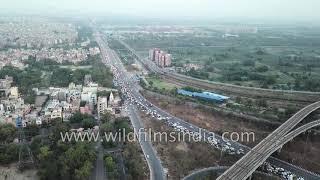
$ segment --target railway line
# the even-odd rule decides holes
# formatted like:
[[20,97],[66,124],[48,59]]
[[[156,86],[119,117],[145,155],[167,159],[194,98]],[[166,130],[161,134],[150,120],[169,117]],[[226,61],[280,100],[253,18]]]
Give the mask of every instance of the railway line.
[[[320,107],[320,101],[308,106],[302,109],[283,124],[255,147],[251,149],[233,141],[234,147],[243,147],[247,153],[236,163],[230,168],[232,173],[227,171],[219,178],[224,179],[232,179],[236,180],[241,179],[245,179],[251,175],[266,159],[273,164],[286,169],[301,177],[308,179],[319,179],[320,176],[311,172],[298,167],[291,164],[272,157],[269,158],[269,153],[273,153],[277,146],[280,138],[282,138],[287,134],[301,121],[308,115]],[[320,93],[316,92],[292,91],[287,91],[266,89],[245,87],[221,83],[204,82],[201,80],[165,71],[156,66],[153,62],[147,60],[143,61],[141,57],[132,49],[122,41],[120,41],[126,48],[130,50],[149,71],[159,74],[162,76],[176,79],[185,84],[196,86],[205,89],[221,88],[219,90],[224,90],[230,88],[229,92],[233,92],[250,96],[259,97],[266,96],[271,99],[289,100],[291,101],[314,102],[319,100]],[[184,121],[174,117],[179,122],[183,125]],[[169,116],[166,112],[162,113]],[[230,173],[229,175],[225,175],[225,173]],[[297,96],[301,96],[302,97],[294,98]],[[271,94],[275,93],[275,95]]]
[[176,73],[169,72],[165,72],[160,75],[165,79],[166,79],[190,86],[207,90],[212,91],[227,93],[227,94],[240,95],[246,97],[256,98],[260,98],[272,100],[284,100],[290,102],[294,102],[311,103],[320,100],[320,92],[316,92],[294,91],[288,91],[278,90],[266,89],[250,87],[239,86],[235,85],[216,82],[211,82],[193,78]]
[[270,99],[277,100],[283,100],[291,102],[295,102],[310,103],[320,101],[320,92],[299,91],[287,90],[283,90],[267,89],[252,87],[241,86],[225,83],[216,82],[199,79],[172,72],[169,72],[163,69],[158,67],[152,62],[146,58],[142,58],[138,53],[122,40],[118,39],[119,42],[132,53],[132,55],[136,57],[139,62],[140,62],[151,72],[159,74],[165,79],[170,79],[170,80],[190,86],[208,90],[211,91],[216,91],[225,93],[234,94],[240,95],[245,97]]

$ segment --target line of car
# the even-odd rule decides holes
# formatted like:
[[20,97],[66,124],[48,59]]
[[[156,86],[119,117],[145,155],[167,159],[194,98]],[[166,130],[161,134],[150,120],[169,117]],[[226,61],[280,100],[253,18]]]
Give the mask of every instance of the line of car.
[[300,180],[304,180],[304,178],[300,177],[298,177],[291,172],[289,171],[287,171],[283,168],[277,167],[267,162],[266,161],[263,165],[265,169],[269,172],[277,175],[282,178],[286,180],[294,180],[292,179]]
[[[105,62],[111,65],[111,69],[114,75],[114,84],[119,87],[123,96],[127,103],[131,105],[135,105],[143,112],[160,121],[165,121],[166,124],[171,127],[176,131],[180,132],[189,133],[193,136],[196,136],[195,139],[200,138],[204,141],[208,143],[212,146],[228,154],[233,155],[244,155],[249,149],[241,144],[232,142],[232,144],[227,140],[224,139],[220,136],[212,136],[214,133],[204,130],[199,133],[199,128],[193,125],[179,119],[171,115],[166,112],[155,106],[144,98],[138,91],[138,87],[135,82],[130,82],[133,80],[128,75],[126,71],[121,62]],[[274,166],[269,163],[265,162],[266,166],[268,166],[267,171],[287,180],[290,180],[297,176],[294,174],[281,168]],[[296,179],[301,180],[305,180],[298,176]]]
[[[162,113],[157,111],[152,104],[145,99],[141,97],[136,98],[133,94],[132,90],[127,87],[125,87],[131,83],[121,81],[117,84],[121,86],[121,91],[125,98],[129,100],[128,103],[131,105],[136,105],[140,110],[146,114],[151,116],[151,117],[161,121],[165,121],[166,124],[171,127],[176,131],[181,132],[188,133],[192,136],[196,136],[195,139],[200,138],[200,132],[188,130],[191,128],[195,130],[191,124],[189,127],[189,129],[178,122],[172,122],[173,117],[167,116],[163,116]],[[245,154],[244,148],[234,148],[229,141],[221,140],[211,136],[210,136],[205,139],[204,140],[212,146],[228,154],[233,155],[241,155]],[[267,171],[287,180],[291,180],[297,176],[290,172],[278,167],[272,165],[266,162],[268,166]],[[298,176],[297,180],[305,180]],[[116,73],[115,78],[120,77]]]
[[136,105],[140,110],[146,114],[152,116],[150,117],[155,118],[160,121],[164,121],[167,125],[171,127],[175,130],[179,132],[189,133],[195,140],[199,138],[207,142],[212,146],[222,151],[232,155],[236,154],[240,155],[246,153],[241,147],[236,149],[237,148],[233,147],[229,141],[213,137],[214,133],[210,132],[210,137],[205,130],[203,132],[207,134],[203,136],[198,132],[199,128],[195,128],[192,124],[188,124],[174,121],[175,117],[173,117],[159,110],[152,104],[139,94],[140,93],[136,91],[137,87],[132,90],[132,88],[127,87],[130,83],[125,81],[124,79],[131,79],[127,78],[122,79],[121,76],[125,75],[126,72],[118,73],[117,68],[113,67],[114,74],[114,78],[121,90],[122,95],[128,100],[130,105]]

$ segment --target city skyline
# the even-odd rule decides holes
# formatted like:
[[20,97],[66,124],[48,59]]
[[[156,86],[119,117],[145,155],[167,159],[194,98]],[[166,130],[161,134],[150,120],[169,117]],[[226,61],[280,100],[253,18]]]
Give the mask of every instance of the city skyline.
[[317,7],[320,7],[320,2],[315,0],[302,1],[294,0],[288,1],[290,0],[279,1],[273,0],[265,1],[267,0],[255,1],[255,2],[247,0],[233,1],[229,0],[225,1],[209,0],[202,0],[201,2],[194,0],[190,0],[186,2],[182,0],[175,0],[171,1],[167,0],[126,0],[112,1],[94,0],[90,1],[86,0],[69,0],[65,1],[59,0],[54,1],[32,0],[27,4],[19,0],[13,0],[11,1],[2,2],[1,8],[2,12],[29,13],[50,13],[63,12],[67,14],[69,13],[109,15],[124,15],[157,18],[183,18],[187,17],[192,18],[204,18],[208,19],[221,18],[240,18],[273,19],[309,20],[311,18],[320,18],[320,13],[316,12]]
[[225,180],[270,179],[299,180],[320,179],[320,118],[320,31],[319,14],[320,1],[275,0],[108,0],[2,0],[0,10],[0,179],[61,179],[65,180],[148,179],[156,180],[179,179],[208,179]]

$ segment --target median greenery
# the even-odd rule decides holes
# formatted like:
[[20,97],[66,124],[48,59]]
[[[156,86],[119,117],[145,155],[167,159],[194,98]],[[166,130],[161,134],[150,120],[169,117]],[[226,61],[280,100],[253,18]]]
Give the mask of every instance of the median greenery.
[[[109,179],[118,179],[124,176],[129,180],[140,179],[147,179],[147,173],[148,171],[146,163],[144,160],[143,153],[138,144],[138,142],[118,141],[117,142],[118,138],[123,136],[123,133],[126,133],[125,136],[130,132],[134,131],[133,130],[130,124],[130,120],[125,117],[120,117],[116,118],[116,117],[106,112],[101,118],[102,124],[100,128],[100,134],[109,133],[119,133],[116,142],[108,141],[110,142],[103,141],[103,146],[106,150],[111,149],[117,149],[118,151],[111,153],[107,153],[104,158],[107,174]],[[123,174],[122,168],[123,166],[126,174]]]

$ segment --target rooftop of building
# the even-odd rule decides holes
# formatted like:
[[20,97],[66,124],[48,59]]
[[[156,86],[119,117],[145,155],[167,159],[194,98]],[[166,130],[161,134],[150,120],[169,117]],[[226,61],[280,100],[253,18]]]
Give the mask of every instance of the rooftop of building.
[[193,96],[203,98],[215,100],[221,101],[228,100],[229,98],[229,97],[214,93],[205,91],[206,92],[194,92],[181,89],[179,89],[178,92],[180,94],[189,96]]

